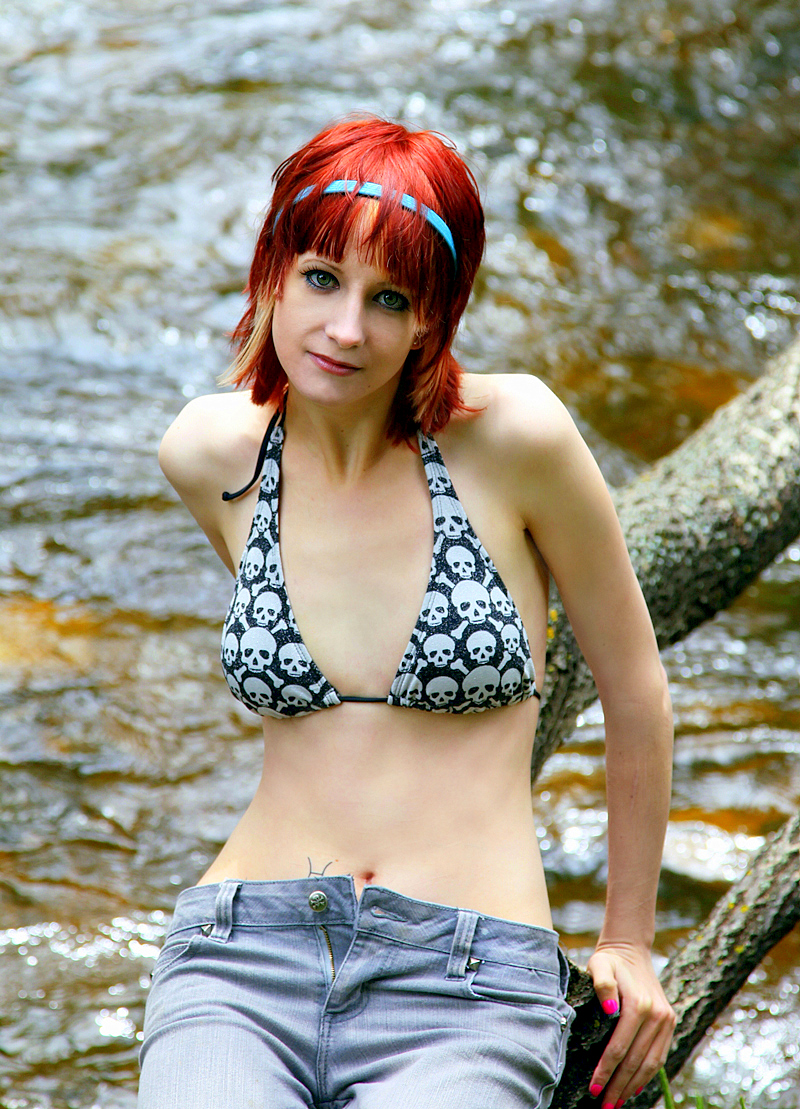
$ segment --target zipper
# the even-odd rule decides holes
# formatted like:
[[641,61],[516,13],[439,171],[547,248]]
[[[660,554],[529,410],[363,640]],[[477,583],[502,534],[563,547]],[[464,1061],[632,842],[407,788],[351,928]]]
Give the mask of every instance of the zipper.
[[325,925],[319,925],[325,937],[329,953],[331,966],[332,984],[335,981],[336,975],[334,960],[333,950],[329,934]]

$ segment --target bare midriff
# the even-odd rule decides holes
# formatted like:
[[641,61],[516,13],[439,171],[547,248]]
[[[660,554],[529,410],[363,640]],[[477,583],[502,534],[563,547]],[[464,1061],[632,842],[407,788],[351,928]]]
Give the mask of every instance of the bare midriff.
[[552,925],[531,803],[529,765],[539,701],[532,699],[521,704],[472,714],[448,715],[377,704],[345,704],[289,720],[264,719],[265,753],[262,776],[253,800],[200,884],[225,880],[284,880],[319,875],[351,875],[359,896],[366,884],[384,886],[407,896],[546,927]]

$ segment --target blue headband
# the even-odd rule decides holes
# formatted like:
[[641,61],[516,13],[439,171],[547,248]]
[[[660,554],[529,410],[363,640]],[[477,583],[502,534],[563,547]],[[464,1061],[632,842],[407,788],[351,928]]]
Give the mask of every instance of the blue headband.
[[[453,237],[448,226],[440,216],[425,205],[419,204],[415,198],[405,193],[401,195],[400,203],[402,207],[415,212],[419,210],[421,214],[442,237],[450,250],[454,262],[457,266],[457,257]],[[341,180],[334,181],[322,190],[322,194],[349,193],[356,191],[356,195],[380,199],[383,190],[381,185],[373,182],[365,182],[360,185],[356,180]],[[304,188],[296,195],[292,203],[297,203],[311,194],[316,186],[312,185]],[[277,213],[273,226],[274,231],[283,209]]]

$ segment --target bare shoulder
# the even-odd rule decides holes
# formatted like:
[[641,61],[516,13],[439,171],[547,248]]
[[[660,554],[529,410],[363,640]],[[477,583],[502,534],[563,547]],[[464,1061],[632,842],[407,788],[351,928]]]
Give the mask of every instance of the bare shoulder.
[[538,544],[545,545],[545,535],[554,528],[563,534],[565,514],[598,517],[600,527],[613,526],[615,518],[607,488],[597,465],[566,407],[542,381],[530,375],[467,375],[464,392],[466,402],[479,411],[477,416],[460,419],[452,432],[465,465],[479,466],[485,482],[517,512]]
[[583,441],[566,407],[541,380],[531,375],[513,374],[475,375],[465,373],[463,393],[466,403],[479,411],[478,416],[462,421],[457,433],[470,442],[470,448],[480,456],[488,455],[503,467],[528,469],[562,457],[571,450],[580,449]]
[[253,405],[248,391],[211,394],[195,398],[184,407],[164,434],[159,451],[159,461],[166,476],[182,497],[203,491],[212,491],[236,485],[237,478],[252,468],[269,415],[264,409]]

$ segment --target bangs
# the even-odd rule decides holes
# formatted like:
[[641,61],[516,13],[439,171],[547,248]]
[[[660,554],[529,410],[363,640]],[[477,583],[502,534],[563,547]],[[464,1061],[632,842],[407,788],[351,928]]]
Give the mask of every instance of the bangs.
[[286,259],[313,252],[340,264],[348,249],[354,246],[360,258],[385,273],[390,282],[409,292],[413,310],[421,322],[427,322],[433,308],[454,278],[454,264],[444,241],[421,212],[408,210],[400,203],[401,189],[392,196],[392,189],[384,187],[381,198],[358,196],[355,190],[348,194],[322,194],[321,186],[280,215],[274,233],[276,253]]
[[[483,213],[475,179],[448,139],[429,131],[411,132],[401,125],[374,117],[338,122],[317,135],[277,167],[273,177],[276,189],[257,241],[246,290],[248,306],[231,336],[237,357],[222,381],[237,386],[250,386],[253,404],[282,404],[289,384],[272,342],[272,310],[283,289],[285,277],[297,256],[312,252],[339,265],[350,248],[408,296],[422,337],[407,357],[391,413],[389,433],[394,442],[414,441],[417,427],[430,435],[444,426],[453,414],[471,412],[460,397],[461,370],[450,348],[482,257],[485,239]],[[378,186],[381,193],[359,195],[359,189]],[[334,184],[347,187],[348,192],[324,191]],[[403,206],[403,199],[413,198],[417,209]]]

